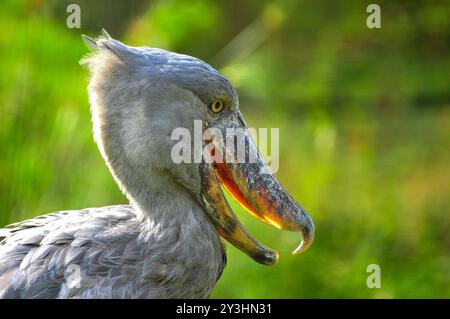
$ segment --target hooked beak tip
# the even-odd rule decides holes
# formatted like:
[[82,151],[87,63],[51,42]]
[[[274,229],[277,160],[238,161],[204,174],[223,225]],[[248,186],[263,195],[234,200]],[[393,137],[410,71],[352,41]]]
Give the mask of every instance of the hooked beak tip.
[[311,245],[313,241],[314,240],[308,240],[302,239],[301,243],[299,245],[292,253],[293,255],[301,253],[307,250]]
[[311,218],[305,213],[306,216],[308,221],[308,226],[303,229],[302,234],[302,239],[299,245],[292,253],[293,254],[297,254],[301,253],[305,251],[311,246],[314,241],[315,233],[314,225]]

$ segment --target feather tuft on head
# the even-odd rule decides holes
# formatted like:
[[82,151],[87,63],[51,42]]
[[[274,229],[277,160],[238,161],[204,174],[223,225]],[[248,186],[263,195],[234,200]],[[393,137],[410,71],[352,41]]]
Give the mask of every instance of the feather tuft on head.
[[127,46],[120,42],[112,38],[106,30],[102,28],[101,34],[102,35],[95,40],[87,35],[82,34],[82,40],[92,52],[80,60],[80,64],[90,69],[95,66],[96,62],[101,59],[106,60],[110,60],[110,58],[117,59],[123,62],[127,62],[132,57],[134,52],[132,48]]

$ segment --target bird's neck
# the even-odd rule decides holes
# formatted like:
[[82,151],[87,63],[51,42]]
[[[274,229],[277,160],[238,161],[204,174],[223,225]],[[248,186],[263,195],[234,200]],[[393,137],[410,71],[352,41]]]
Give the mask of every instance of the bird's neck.
[[[205,213],[203,206],[183,187],[165,174],[151,173],[151,177],[141,179],[137,178],[133,179],[132,183],[125,183],[124,190],[139,219],[142,220],[143,232],[153,233],[157,230],[165,230],[167,234],[177,234],[181,233],[185,236],[184,240],[190,240],[194,237],[199,240],[214,242],[214,246],[221,243],[216,231],[212,223]],[[163,240],[173,240],[167,238]]]
[[205,213],[203,208],[193,196],[182,186],[170,179],[153,173],[151,178],[148,178],[136,185],[136,180],[132,186],[126,184],[126,194],[132,206],[134,207],[139,218],[150,222],[169,227],[172,225],[185,221],[188,216],[203,224],[211,224]]
[[[213,225],[208,218],[202,207],[187,190],[168,179],[152,176],[152,179],[145,179],[145,183],[135,188],[136,184],[127,192],[130,202],[140,219],[140,231],[138,241],[142,248],[141,255],[144,260],[144,265],[148,265],[147,272],[155,272],[155,263],[168,264],[169,272],[165,276],[177,282],[192,282],[193,286],[168,285],[167,290],[170,296],[193,296],[205,298],[209,295],[218,278],[223,270],[225,260],[225,251],[220,239]],[[180,288],[187,292],[179,292]],[[147,184],[148,180],[153,182]]]
[[[136,161],[130,160],[121,147],[120,139],[116,135],[107,134],[100,129],[99,116],[93,116],[95,138],[105,162],[117,183],[132,205],[138,217],[142,222],[143,232],[152,233],[169,234],[172,230],[176,233],[181,232],[187,236],[196,237],[200,236],[207,242],[214,242],[213,246],[220,245],[220,240],[214,227],[203,207],[186,188],[179,183],[165,170],[159,170],[145,166],[136,165]],[[161,230],[169,230],[165,232]]]

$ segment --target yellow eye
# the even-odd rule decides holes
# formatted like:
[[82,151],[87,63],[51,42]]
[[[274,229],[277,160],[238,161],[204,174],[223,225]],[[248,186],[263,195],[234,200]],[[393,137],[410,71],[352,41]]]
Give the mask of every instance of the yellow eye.
[[210,108],[213,113],[218,113],[222,111],[224,107],[224,105],[223,101],[219,100],[215,100],[210,104]]

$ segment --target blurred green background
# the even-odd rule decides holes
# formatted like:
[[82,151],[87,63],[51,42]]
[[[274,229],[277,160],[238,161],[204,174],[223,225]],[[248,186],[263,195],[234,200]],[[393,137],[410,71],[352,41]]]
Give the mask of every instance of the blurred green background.
[[[237,88],[243,113],[251,127],[279,127],[281,145],[279,179],[312,216],[317,227],[316,242],[310,250],[299,256],[289,254],[299,242],[298,234],[278,231],[255,220],[234,206],[239,218],[252,235],[280,251],[280,263],[273,267],[260,266],[228,244],[228,265],[212,296],[216,298],[234,297],[259,298],[371,298],[450,297],[450,6],[448,1],[376,1],[381,7],[382,29],[368,29],[366,8],[372,1],[141,1],[22,1],[0,1],[0,226],[56,210],[85,208],[126,202],[106,168],[92,139],[86,83],[89,74],[77,63],[88,50],[80,39],[81,32],[96,37],[103,26],[114,36],[129,44],[159,47],[199,57],[223,72]],[[81,6],[81,29],[66,28],[66,7],[71,2]],[[366,285],[368,264],[381,265],[381,289],[369,289]]]

